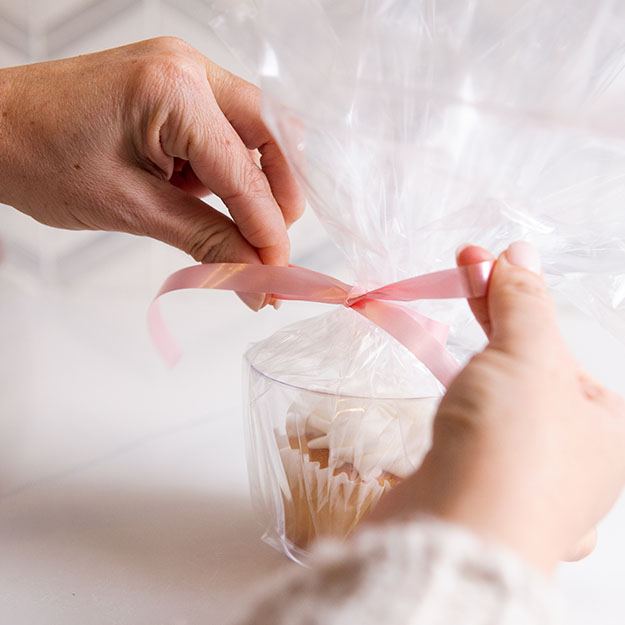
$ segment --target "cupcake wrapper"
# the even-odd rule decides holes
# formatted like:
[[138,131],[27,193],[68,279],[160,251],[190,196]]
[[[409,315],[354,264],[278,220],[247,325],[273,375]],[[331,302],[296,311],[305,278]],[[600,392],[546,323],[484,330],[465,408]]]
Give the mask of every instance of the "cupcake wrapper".
[[284,514],[286,538],[295,545],[301,548],[305,547],[315,538],[320,536],[347,537],[363,517],[378,501],[383,493],[391,487],[385,484],[381,485],[377,480],[364,481],[359,479],[351,479],[344,473],[334,474],[334,467],[322,468],[318,462],[311,461],[306,454],[289,446],[286,437],[278,441],[280,455],[287,479],[289,491],[283,493]]

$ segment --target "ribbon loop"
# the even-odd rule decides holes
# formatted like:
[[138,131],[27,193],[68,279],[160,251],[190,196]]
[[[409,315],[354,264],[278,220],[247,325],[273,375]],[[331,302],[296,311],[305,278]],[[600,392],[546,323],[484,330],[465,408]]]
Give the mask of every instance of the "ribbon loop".
[[493,265],[492,261],[485,261],[479,263],[417,276],[390,284],[369,292],[367,296],[373,299],[400,301],[412,301],[416,299],[432,299],[473,298],[483,296],[485,292],[485,287]]
[[166,361],[173,365],[180,358],[180,351],[163,322],[157,300],[166,293],[178,290],[199,288],[229,290],[244,293],[271,294],[278,299],[308,301],[344,305],[352,309],[383,329],[413,353],[447,387],[459,369],[459,365],[445,347],[448,333],[448,326],[396,302],[431,299],[468,298],[485,296],[493,261],[479,263],[409,278],[367,292],[327,275],[297,266],[284,267],[238,263],[220,263],[197,265],[180,270],[169,276],[155,297],[148,311],[148,325],[153,341]]

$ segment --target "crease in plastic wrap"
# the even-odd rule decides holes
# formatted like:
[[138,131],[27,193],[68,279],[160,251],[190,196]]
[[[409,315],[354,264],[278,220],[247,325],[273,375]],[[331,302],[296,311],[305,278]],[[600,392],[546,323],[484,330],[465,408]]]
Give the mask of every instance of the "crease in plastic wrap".
[[[499,252],[514,240],[524,239],[539,247],[548,284],[621,337],[625,337],[625,138],[617,107],[623,100],[618,79],[625,52],[625,5],[619,2],[402,0],[348,0],[232,1],[214,5],[213,28],[257,77],[263,92],[263,115],[306,193],[307,202],[343,253],[357,286],[368,289],[418,274],[452,266],[456,247],[469,241]],[[312,539],[323,534],[346,538],[386,492],[418,467],[429,447],[433,415],[444,389],[413,355],[386,333],[349,309],[339,309],[289,326],[251,347],[245,356],[248,459],[252,494],[266,526],[265,540],[301,562]],[[463,362],[485,342],[464,301],[414,303],[415,308],[450,325],[449,350]]]

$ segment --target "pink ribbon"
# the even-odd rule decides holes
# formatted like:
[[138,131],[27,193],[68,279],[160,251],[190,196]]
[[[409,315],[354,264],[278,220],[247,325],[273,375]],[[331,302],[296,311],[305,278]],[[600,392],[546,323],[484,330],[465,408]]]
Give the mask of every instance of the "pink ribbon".
[[430,299],[472,298],[485,296],[493,261],[479,263],[417,276],[365,292],[327,275],[296,266],[285,267],[256,264],[230,263],[200,264],[180,270],[169,276],[158,292],[148,311],[148,325],[153,341],[166,361],[173,365],[180,358],[181,352],[162,320],[157,300],[166,293],[184,289],[215,289],[257,294],[269,294],[280,300],[297,300],[344,305],[359,313],[386,331],[424,363],[443,385],[447,387],[460,368],[459,364],[446,348],[448,329],[446,325],[396,302]]

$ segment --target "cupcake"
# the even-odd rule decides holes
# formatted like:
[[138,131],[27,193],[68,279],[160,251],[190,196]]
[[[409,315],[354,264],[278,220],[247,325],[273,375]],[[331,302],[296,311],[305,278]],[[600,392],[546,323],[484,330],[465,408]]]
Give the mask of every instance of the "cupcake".
[[286,539],[297,548],[305,549],[314,538],[321,536],[347,537],[383,494],[417,469],[430,446],[432,420],[440,398],[396,400],[328,397],[309,401],[299,400],[291,404],[287,414],[285,434],[276,436],[288,488],[283,488],[284,530]]

